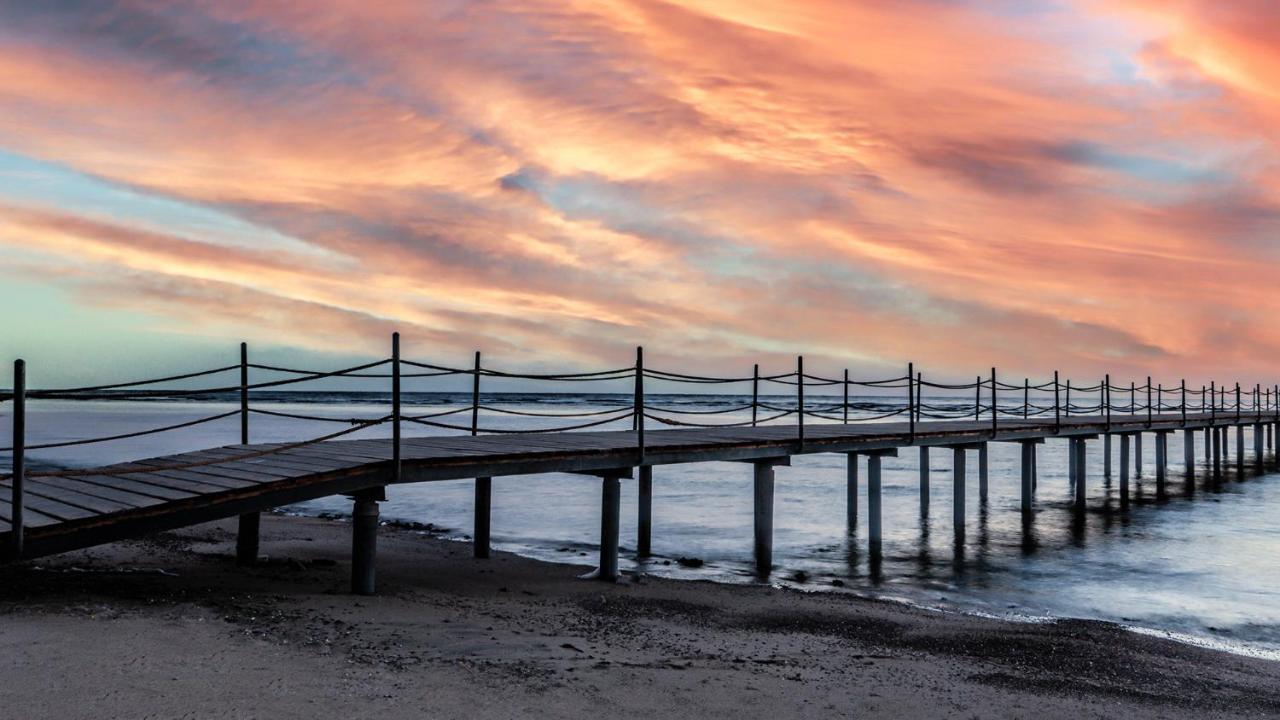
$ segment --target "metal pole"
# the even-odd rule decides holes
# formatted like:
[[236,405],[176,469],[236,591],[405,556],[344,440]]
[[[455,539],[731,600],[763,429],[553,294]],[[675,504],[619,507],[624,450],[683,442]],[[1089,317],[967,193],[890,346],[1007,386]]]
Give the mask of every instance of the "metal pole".
[[922,372],[917,371],[916,376],[917,399],[916,408],[916,421],[919,422],[922,416],[922,401],[920,396],[923,388],[922,381]]
[[998,400],[997,391],[997,384],[996,367],[991,367],[991,398],[992,426],[991,430],[993,439],[996,436],[998,428],[998,415],[997,404]]
[[907,377],[908,385],[908,404],[909,436],[910,442],[914,443],[916,428],[916,406],[918,403],[918,390],[915,385],[914,378],[914,364],[909,361]]
[[1024,391],[1023,414],[1024,419],[1029,419],[1029,378],[1024,378]]
[[1235,406],[1235,421],[1238,423],[1241,417],[1241,407],[1242,403],[1241,396],[1241,391],[1240,382],[1235,382],[1235,393],[1236,397]]
[[[401,382],[400,351],[400,335],[397,331],[392,334],[392,406],[393,458],[392,468],[393,482],[399,482],[401,478]],[[377,505],[373,504],[375,516],[376,519]]]
[[981,376],[977,376],[975,382],[975,421],[980,421],[981,405],[981,398],[982,380]]
[[637,465],[643,465],[645,457],[645,421],[644,386],[644,373],[643,350],[642,346],[637,346],[636,351],[634,395],[634,405],[633,414],[637,439],[637,448],[638,458]]
[[805,415],[804,396],[804,373],[803,356],[797,356],[797,368],[796,372],[797,380],[797,404],[798,426],[798,438],[800,450],[804,450],[805,432],[804,419]]
[[1152,392],[1151,377],[1147,375],[1146,390],[1147,399],[1146,401],[1147,419],[1146,426],[1151,428],[1152,422]]
[[471,418],[471,435],[474,436],[478,434],[478,420],[480,389],[481,363],[481,352],[477,350],[474,354],[474,361]]
[[[1109,373],[1104,376],[1101,400],[1105,408],[1105,428],[1108,433],[1111,427],[1111,408],[1109,392],[1110,388]],[[1108,452],[1108,461],[1110,456]]]
[[1186,391],[1186,382],[1183,378],[1180,382],[1180,404],[1181,426],[1185,427],[1187,422],[1186,417],[1187,406]]
[[849,395],[849,373],[847,367],[844,371],[843,380],[843,423],[848,425]]
[[1131,381],[1131,399],[1130,403],[1129,414],[1132,415],[1136,414],[1136,383],[1133,381]]
[[[490,558],[491,531],[492,477],[476,477],[474,488],[473,521],[473,556],[478,559]],[[478,415],[480,407],[480,382],[482,366],[480,351],[475,351],[474,358],[471,423],[471,436],[478,436]]]
[[249,442],[249,410],[248,387],[248,372],[247,343],[243,342],[240,345],[240,418],[241,422],[240,443],[246,446]]
[[1217,395],[1215,381],[1211,381],[1209,391],[1211,400],[1210,401],[1210,414],[1211,424],[1216,423]]
[[1055,424],[1054,433],[1056,434],[1060,433],[1061,425],[1061,416],[1059,398],[1059,373],[1056,369],[1054,372],[1054,398]]
[[752,397],[751,410],[752,414],[751,423],[754,428],[757,424],[758,410],[759,364],[755,364],[753,367],[752,392]]
[[1065,402],[1064,409],[1067,416],[1071,416],[1071,381],[1069,378],[1065,384]]
[[13,559],[18,560],[22,558],[24,547],[25,434],[25,409],[26,401],[25,360],[19,359],[14,361],[13,380],[12,463],[11,532]]

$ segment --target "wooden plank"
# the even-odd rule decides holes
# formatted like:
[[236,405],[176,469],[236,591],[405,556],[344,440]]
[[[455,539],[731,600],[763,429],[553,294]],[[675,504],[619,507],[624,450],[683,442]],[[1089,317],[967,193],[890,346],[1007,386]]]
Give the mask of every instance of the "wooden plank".
[[[24,527],[37,527],[60,524],[62,520],[58,518],[45,514],[24,503]],[[0,501],[0,518],[11,530],[12,506],[8,498],[11,494],[10,488],[4,488],[3,492],[6,499]]]
[[54,486],[77,491],[89,495],[130,503],[135,507],[143,507],[165,503],[163,499],[118,488],[92,484],[78,479],[58,477],[42,477],[40,481]]
[[108,514],[121,511],[134,509],[139,506],[130,503],[108,499],[57,486],[43,481],[43,478],[30,478],[26,487],[27,497],[42,497],[85,510],[94,514]]
[[180,500],[196,496],[199,494],[188,490],[172,488],[168,486],[145,482],[131,476],[101,475],[77,476],[74,480],[107,488],[116,488],[137,494],[150,496],[162,500]]
[[[27,493],[24,498],[24,525],[29,526],[37,526],[92,517],[100,514],[87,510],[43,497]],[[6,503],[4,507],[4,519],[12,521],[11,506]],[[32,510],[38,515],[33,517]],[[53,522],[44,522],[45,518]]]

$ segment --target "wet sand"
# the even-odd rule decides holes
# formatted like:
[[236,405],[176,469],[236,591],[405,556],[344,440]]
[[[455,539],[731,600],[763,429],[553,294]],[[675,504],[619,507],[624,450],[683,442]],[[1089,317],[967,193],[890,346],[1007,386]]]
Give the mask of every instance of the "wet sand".
[[1280,664],[1130,633],[1112,624],[1076,620],[1027,625],[925,610],[838,593],[642,578],[611,585],[577,580],[584,568],[497,554],[487,562],[471,559],[469,546],[403,528],[385,527],[379,539],[379,596],[348,595],[349,526],[341,521],[264,515],[262,532],[265,561],[250,569],[234,565],[234,521],[214,523],[0,569],[0,716],[16,718],[579,718],[589,714],[613,717],[901,717],[1176,718],[1280,716]]

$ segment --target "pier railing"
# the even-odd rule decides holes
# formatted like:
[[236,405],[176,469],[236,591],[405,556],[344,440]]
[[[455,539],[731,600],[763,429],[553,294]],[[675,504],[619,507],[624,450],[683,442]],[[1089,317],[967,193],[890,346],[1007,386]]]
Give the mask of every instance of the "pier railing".
[[[1003,420],[1053,419],[1057,430],[1064,416],[1098,415],[1109,425],[1113,415],[1145,416],[1148,426],[1158,414],[1179,413],[1185,425],[1189,411],[1230,419],[1280,422],[1280,385],[1243,390],[1241,384],[1188,387],[1185,379],[1167,388],[1147,377],[1143,384],[1114,385],[1109,374],[1091,385],[1062,381],[1057,371],[1049,381],[1001,381],[995,368],[965,384],[927,380],[913,363],[907,363],[903,374],[885,378],[855,379],[846,370],[837,378],[807,372],[802,355],[787,372],[762,373],[759,363],[747,374],[719,376],[692,374],[645,366],[643,348],[637,348],[634,365],[591,371],[555,373],[516,372],[485,365],[478,350],[470,367],[452,366],[401,357],[399,333],[393,335],[390,357],[335,370],[309,370],[250,362],[247,345],[241,342],[239,363],[175,375],[92,386],[27,390],[25,361],[14,362],[12,390],[0,394],[0,409],[7,403],[12,414],[12,443],[0,451],[11,455],[10,483],[15,557],[22,557],[24,481],[27,477],[126,474],[131,469],[27,471],[28,452],[112,442],[172,432],[238,416],[242,455],[149,469],[179,470],[211,463],[264,456],[339,438],[373,427],[391,425],[394,480],[398,480],[403,423],[470,434],[519,434],[626,428],[635,433],[637,466],[645,463],[646,424],[676,428],[731,428],[794,423],[799,444],[804,445],[806,423],[843,423],[900,420],[912,439],[922,421],[989,421],[993,436]],[[153,400],[158,398],[225,399],[239,407],[186,421],[122,433],[37,444],[26,444],[28,400]],[[289,388],[309,382],[352,378],[388,380],[391,399],[387,413],[363,417],[336,417],[253,407],[254,391]],[[513,380],[553,383],[629,383],[631,400],[603,400],[604,409],[560,412],[529,410],[484,393],[488,383]],[[431,412],[404,411],[403,381],[470,376],[470,402]],[[253,415],[346,426],[299,441],[250,448],[250,420]],[[668,398],[681,392],[653,392],[653,385],[684,390],[726,389],[721,394],[744,400],[722,408],[692,409],[673,404]],[[546,427],[514,428],[481,425],[481,415],[532,418],[557,423]],[[234,374],[237,381],[193,389],[154,386]],[[271,375],[271,379],[250,382],[251,373]]]

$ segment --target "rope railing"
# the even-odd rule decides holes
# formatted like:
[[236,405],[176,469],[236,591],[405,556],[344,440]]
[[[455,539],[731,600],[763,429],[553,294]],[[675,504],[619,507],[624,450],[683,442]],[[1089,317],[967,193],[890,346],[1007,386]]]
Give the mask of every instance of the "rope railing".
[[[802,356],[788,372],[761,373],[759,364],[748,374],[703,375],[644,366],[642,348],[637,348],[635,365],[573,372],[524,372],[485,366],[478,351],[470,368],[400,357],[398,334],[394,334],[391,356],[331,371],[250,362],[243,342],[239,364],[119,383],[26,390],[24,363],[16,362],[13,389],[0,393],[0,403],[12,404],[13,444],[0,450],[13,456],[14,545],[21,558],[23,478],[55,475],[110,474],[195,467],[257,457],[339,438],[360,430],[390,423],[392,430],[394,481],[399,479],[401,423],[474,435],[552,433],[596,428],[629,421],[635,437],[636,464],[645,464],[645,424],[679,428],[738,428],[792,422],[802,452],[805,444],[805,423],[862,423],[906,416],[913,443],[919,420],[988,422],[993,438],[1004,423],[1052,417],[1054,432],[1061,432],[1062,417],[1101,415],[1109,432],[1116,415],[1129,421],[1144,417],[1147,424],[1176,412],[1185,427],[1189,414],[1216,422],[1222,419],[1280,422],[1280,386],[1247,388],[1238,383],[1188,387],[1184,380],[1168,388],[1149,377],[1124,385],[1109,375],[1090,385],[1061,379],[1056,371],[1050,380],[1014,382],[998,376],[995,368],[967,383],[928,379],[909,362],[904,373],[882,378],[852,378],[847,368],[839,375],[806,370]],[[249,445],[250,416],[350,425],[318,437],[195,462],[160,467],[123,465],[115,469],[25,471],[26,452],[99,444],[177,431],[239,416],[241,445]],[[125,401],[187,399],[220,401],[238,397],[239,407],[192,420],[96,437],[26,444],[26,405],[32,399]],[[378,417],[345,417],[261,406],[281,399],[263,391],[328,379],[391,380],[390,414]],[[631,398],[600,396],[583,408],[565,411],[529,409],[522,398],[482,392],[482,383],[516,380],[539,383],[632,382]],[[470,378],[470,401],[430,412],[404,413],[403,380],[456,377]],[[725,390],[716,403],[663,400],[664,392],[645,391],[645,382],[701,387],[739,385],[741,389]],[[197,388],[158,388],[239,370],[239,383]],[[530,427],[511,427],[481,419],[528,418]],[[288,375],[250,382],[250,371]],[[761,383],[776,387],[762,396]],[[453,417],[470,413],[470,423]]]

